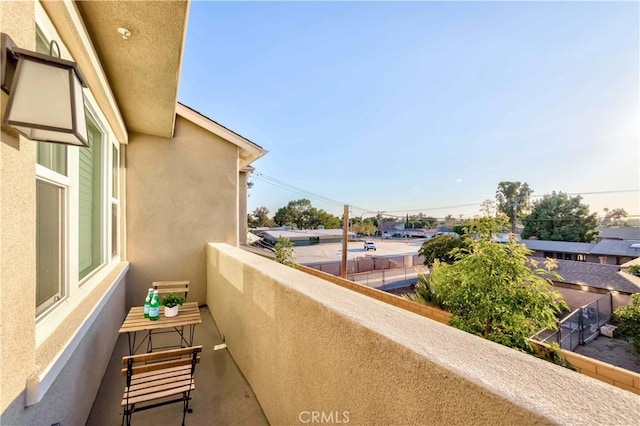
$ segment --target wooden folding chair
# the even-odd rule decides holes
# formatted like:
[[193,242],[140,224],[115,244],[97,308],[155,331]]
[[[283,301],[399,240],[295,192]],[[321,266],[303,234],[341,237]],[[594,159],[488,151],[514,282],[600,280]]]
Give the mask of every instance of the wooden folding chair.
[[151,283],[153,288],[158,291],[160,297],[169,293],[183,293],[186,301],[188,295],[189,289],[190,281],[159,281]]
[[183,402],[183,407],[182,426],[184,426],[187,412],[191,412],[188,405],[191,399],[191,391],[195,389],[194,373],[196,364],[200,362],[200,354],[202,346],[191,347],[123,357],[121,373],[126,377],[126,384],[121,404],[124,408],[122,424],[131,425],[131,418],[133,413],[169,404]]

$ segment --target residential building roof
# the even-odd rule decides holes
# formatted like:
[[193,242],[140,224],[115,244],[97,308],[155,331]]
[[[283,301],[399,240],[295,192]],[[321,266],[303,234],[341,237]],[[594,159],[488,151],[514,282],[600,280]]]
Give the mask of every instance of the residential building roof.
[[590,253],[595,244],[590,243],[574,242],[539,240],[522,240],[522,243],[531,250],[556,252],[571,253],[583,253],[585,254]]
[[203,114],[188,106],[178,102],[175,108],[177,114],[217,136],[235,145],[240,149],[239,156],[241,169],[246,167],[255,160],[263,156],[267,153],[262,147],[239,134],[220,124]]
[[555,271],[563,278],[560,280],[550,277],[554,281],[580,285],[585,285],[591,287],[623,292],[632,294],[640,292],[640,277],[635,276],[625,272],[621,272],[619,266],[615,265],[608,265],[591,262],[583,262],[563,260],[556,260],[558,267]]
[[[260,234],[269,236],[275,239],[281,237],[285,237],[294,240],[313,238],[342,238],[343,234],[342,229],[327,229],[305,230],[296,230],[268,229],[270,230],[261,231]],[[354,232],[349,232],[349,236],[354,236]]]
[[[591,251],[591,254],[598,254],[616,256],[640,257],[640,240],[614,240],[604,239],[595,244]],[[634,244],[638,245],[637,248],[633,247]]]
[[594,243],[571,242],[540,240],[521,240],[526,247],[532,250],[541,251],[569,253],[575,253],[599,255],[638,257],[640,256],[640,248],[631,247],[634,244],[639,244],[640,240],[605,240]]
[[599,238],[606,239],[634,240],[640,240],[640,227],[604,227],[598,228],[599,234]]
[[403,222],[390,221],[386,221],[379,225],[378,230],[382,232],[401,230],[405,229],[405,223]]

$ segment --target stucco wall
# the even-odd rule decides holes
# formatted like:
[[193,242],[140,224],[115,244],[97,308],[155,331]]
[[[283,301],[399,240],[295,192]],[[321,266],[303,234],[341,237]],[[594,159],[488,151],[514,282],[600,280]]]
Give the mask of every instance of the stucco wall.
[[252,387],[271,424],[298,424],[306,412],[318,411],[343,417],[346,411],[352,424],[633,424],[640,404],[637,396],[566,369],[479,338],[254,255],[224,244],[209,244],[207,303],[234,359]]
[[[118,331],[126,314],[125,307],[126,282],[123,278],[112,285],[116,286],[108,299],[103,301],[99,307],[100,311],[64,367],[40,402],[25,408],[25,400],[24,391],[18,394],[3,411],[0,417],[0,425],[50,425],[58,422],[65,426],[78,426],[85,425],[118,337]],[[2,370],[12,371],[5,362],[3,358]]]
[[[33,371],[35,360],[35,257],[36,253],[35,238],[35,143],[24,138],[20,138],[9,129],[3,127],[0,137],[0,292],[3,300],[12,302],[0,304],[0,402],[2,411],[23,391],[27,378]],[[34,4],[30,2],[0,2],[0,28],[12,38],[22,48],[35,49],[35,25]],[[0,90],[2,106],[0,117],[4,114],[8,96]]]
[[247,234],[248,230],[247,221],[247,203],[248,191],[247,186],[249,178],[249,172],[240,172],[239,176],[238,197],[238,215],[239,227],[238,243],[243,244],[247,244]]
[[174,280],[189,280],[191,284],[188,300],[204,303],[206,288],[206,244],[210,241],[237,244],[238,234],[238,152],[236,146],[209,133],[177,115],[175,137],[170,139],[131,133],[126,153],[127,175],[127,255],[131,265],[127,298],[128,305],[139,305],[143,302],[147,289],[153,281]]

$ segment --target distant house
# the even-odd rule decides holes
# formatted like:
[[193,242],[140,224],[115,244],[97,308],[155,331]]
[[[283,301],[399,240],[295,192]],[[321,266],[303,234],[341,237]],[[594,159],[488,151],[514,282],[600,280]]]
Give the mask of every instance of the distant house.
[[393,234],[399,231],[401,231],[405,229],[405,222],[387,221],[386,222],[382,222],[378,227],[378,231],[382,234],[380,235],[387,233],[392,235]]
[[640,277],[621,271],[619,267],[615,265],[559,260],[557,260],[558,267],[555,271],[563,278],[560,280],[553,279],[553,281],[581,286],[585,286],[606,291],[615,291],[626,294],[631,294],[640,293]]
[[640,240],[613,240],[605,239],[595,243],[567,242],[559,241],[537,240],[523,240],[522,242],[529,249],[535,251],[531,256],[553,258],[557,259],[606,264],[613,265],[621,265],[634,259],[640,257],[640,246],[633,246],[640,243]]
[[[295,246],[302,246],[323,243],[330,243],[341,242],[343,235],[343,229],[327,229],[305,230],[275,228],[275,229],[262,230],[256,233],[259,235],[271,244],[275,244],[280,237],[285,237],[292,241]],[[348,232],[348,238],[354,238],[356,233]]]
[[599,233],[598,238],[601,239],[628,240],[640,240],[640,227],[605,227],[601,228],[598,228]]
[[558,268],[554,270],[561,278],[554,277],[549,274],[548,278],[553,282],[555,288],[561,292],[572,311],[602,297],[605,294],[612,293],[611,306],[605,309],[610,310],[630,303],[630,296],[636,293],[640,293],[640,277],[625,272],[615,265],[563,260],[556,260]]
[[433,236],[444,235],[448,235],[459,236],[459,234],[454,231],[452,227],[447,226],[443,226],[439,228],[438,228],[436,232]]

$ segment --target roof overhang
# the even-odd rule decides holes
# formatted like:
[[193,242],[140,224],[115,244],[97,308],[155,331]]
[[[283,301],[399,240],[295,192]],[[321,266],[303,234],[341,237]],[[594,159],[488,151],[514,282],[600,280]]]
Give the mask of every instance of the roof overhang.
[[[166,1],[77,1],[76,5],[104,70],[128,131],[169,138],[173,136],[175,113],[190,3],[186,0]],[[126,28],[132,35],[126,40],[118,32],[118,28]]]
[[239,148],[239,166],[242,171],[250,165],[254,161],[268,153],[263,148],[240,135],[214,121],[192,109],[180,103],[176,103],[175,110],[177,114],[198,126],[223,139],[235,145]]

